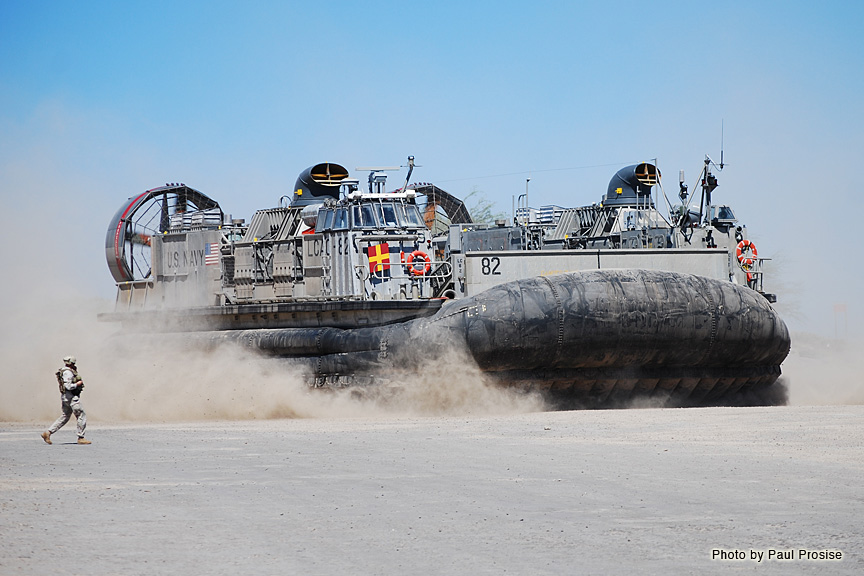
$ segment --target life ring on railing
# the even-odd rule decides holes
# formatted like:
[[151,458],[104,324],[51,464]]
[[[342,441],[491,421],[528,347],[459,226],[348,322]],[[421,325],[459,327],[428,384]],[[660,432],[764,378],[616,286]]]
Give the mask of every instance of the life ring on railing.
[[[425,253],[419,250],[416,250],[411,253],[406,261],[410,272],[416,276],[420,276],[431,273],[431,262],[429,256]],[[418,270],[417,264],[422,265]],[[415,260],[420,257],[420,260]]]
[[738,243],[736,251],[736,256],[740,264],[746,269],[754,264],[758,255],[758,254],[755,244],[748,239],[744,239]]
[[754,278],[750,271],[756,262],[758,254],[755,244],[748,239],[744,239],[738,243],[736,251],[736,257],[743,270],[747,271],[747,281],[750,282]]

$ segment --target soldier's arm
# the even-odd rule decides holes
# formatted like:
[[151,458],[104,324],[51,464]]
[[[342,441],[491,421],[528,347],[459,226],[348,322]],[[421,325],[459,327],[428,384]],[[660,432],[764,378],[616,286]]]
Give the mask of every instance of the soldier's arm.
[[64,370],[62,374],[64,388],[67,390],[72,390],[77,386],[74,382],[74,377],[73,373],[69,370]]

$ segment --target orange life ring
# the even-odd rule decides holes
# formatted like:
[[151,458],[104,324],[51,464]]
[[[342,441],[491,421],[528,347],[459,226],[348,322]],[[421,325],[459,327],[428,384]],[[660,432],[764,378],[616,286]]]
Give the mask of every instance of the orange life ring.
[[[755,244],[748,240],[747,238],[738,243],[736,251],[736,256],[739,262],[745,269],[754,264],[758,254]],[[748,255],[744,250],[748,250],[753,255]]]
[[736,251],[736,256],[741,266],[747,273],[747,279],[749,283],[754,278],[750,271],[751,267],[755,264],[758,254],[755,244],[748,239],[744,239],[738,243]]
[[[429,274],[431,270],[431,262],[429,256],[425,253],[419,250],[416,250],[410,254],[406,262],[411,273],[416,276],[421,276],[425,274]],[[416,265],[417,263],[421,264],[421,268],[417,269]],[[420,258],[420,261],[416,261],[416,258]]]

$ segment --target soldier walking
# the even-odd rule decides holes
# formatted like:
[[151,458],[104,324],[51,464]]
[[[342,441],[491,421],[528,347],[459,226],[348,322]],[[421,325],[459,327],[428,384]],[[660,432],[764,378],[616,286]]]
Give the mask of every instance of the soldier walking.
[[80,401],[80,397],[84,384],[77,371],[75,356],[67,356],[63,358],[64,366],[56,372],[58,382],[61,395],[62,415],[52,424],[50,428],[41,434],[42,439],[48,444],[52,444],[51,436],[66,424],[74,412],[77,419],[77,426],[78,444],[92,444],[89,440],[85,439],[86,415]]

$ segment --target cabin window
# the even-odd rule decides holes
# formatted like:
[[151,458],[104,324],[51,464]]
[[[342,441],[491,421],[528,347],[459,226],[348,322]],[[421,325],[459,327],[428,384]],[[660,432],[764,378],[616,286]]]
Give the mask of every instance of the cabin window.
[[399,209],[400,215],[404,221],[407,227],[423,227],[424,225],[416,205],[411,205],[399,204]]
[[333,230],[344,230],[348,229],[348,213],[347,208],[339,208],[335,211],[335,215],[333,225]]
[[398,226],[399,223],[397,218],[395,209],[392,203],[383,203],[381,206],[381,211],[380,215],[383,215],[382,222],[384,227],[393,227]]
[[719,220],[735,221],[736,219],[734,214],[732,210],[727,206],[719,206],[715,208],[717,211],[716,218]]
[[320,225],[316,227],[317,231],[321,231],[328,230],[331,228],[333,221],[333,214],[332,210],[320,210],[318,219]]
[[373,206],[369,204],[362,204],[353,206],[354,225],[355,227],[364,228],[376,228],[377,224],[375,216],[375,212]]

